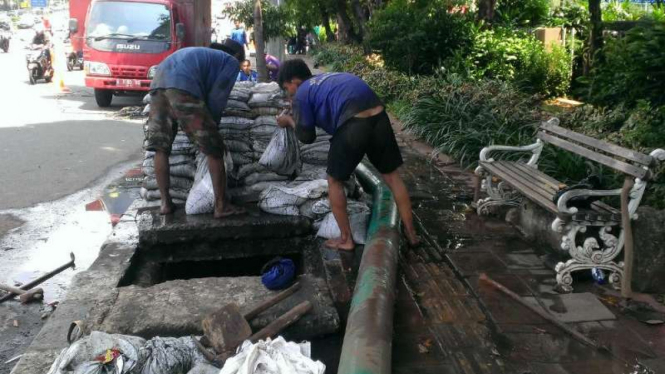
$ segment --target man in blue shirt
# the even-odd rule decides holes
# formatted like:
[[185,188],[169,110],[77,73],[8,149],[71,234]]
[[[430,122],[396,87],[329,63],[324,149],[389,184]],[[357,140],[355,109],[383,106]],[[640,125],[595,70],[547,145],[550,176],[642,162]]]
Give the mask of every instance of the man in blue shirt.
[[240,22],[239,21],[235,21],[235,28],[232,30],[230,38],[244,47],[248,47],[248,42],[246,33],[244,29],[240,26]]
[[240,70],[237,77],[237,82],[243,82],[247,81],[256,82],[258,81],[258,73],[251,69],[251,62],[245,58],[240,65]]
[[170,194],[169,157],[176,134],[178,125],[206,156],[215,194],[214,217],[219,218],[242,212],[223,199],[226,186],[226,174],[224,166],[224,155],[225,147],[222,138],[218,132],[218,124],[236,79],[239,66],[238,60],[244,60],[244,49],[237,43],[227,39],[224,44],[212,43],[211,48],[193,47],[180,49],[165,59],[159,66],[151,85],[151,101],[146,140],[146,149],[155,152],[154,164],[157,183],[161,194],[161,214],[171,214],[175,208]]
[[393,193],[400,215],[405,227],[405,232],[410,245],[414,246],[419,243],[413,224],[410,196],[397,170],[403,161],[390,121],[381,101],[366,83],[356,76],[346,73],[327,73],[312,77],[311,71],[303,60],[295,59],[284,62],[279,71],[278,84],[291,94],[294,117],[287,115],[280,115],[277,120],[280,127],[294,127],[299,141],[308,144],[313,143],[316,138],[315,128],[319,127],[332,136],[327,168],[330,204],[341,233],[341,237],[327,241],[326,246],[343,250],[353,250],[355,246],[346,209],[346,198],[343,182],[348,179],[365,155],[378,170]]

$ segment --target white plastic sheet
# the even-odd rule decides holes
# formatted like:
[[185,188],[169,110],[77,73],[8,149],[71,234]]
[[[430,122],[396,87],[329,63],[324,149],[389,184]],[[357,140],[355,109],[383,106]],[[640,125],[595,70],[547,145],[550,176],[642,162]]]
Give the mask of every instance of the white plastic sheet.
[[325,370],[325,365],[319,361],[315,361],[311,359],[311,347],[309,342],[301,343],[287,342],[280,336],[274,340],[268,339],[265,341],[262,340],[254,344],[248,341],[244,342],[237,355],[227,360],[219,374],[324,374]]

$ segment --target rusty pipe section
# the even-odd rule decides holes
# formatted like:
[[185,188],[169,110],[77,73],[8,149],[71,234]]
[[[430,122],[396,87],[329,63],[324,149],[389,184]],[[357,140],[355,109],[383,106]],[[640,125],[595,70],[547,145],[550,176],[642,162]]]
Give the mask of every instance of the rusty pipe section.
[[356,174],[364,188],[373,194],[374,203],[368,231],[366,244],[362,257],[347,323],[338,372],[340,374],[391,374],[392,337],[396,274],[399,245],[399,238],[397,209],[391,192],[374,171],[370,170],[366,165],[360,164],[356,170]]

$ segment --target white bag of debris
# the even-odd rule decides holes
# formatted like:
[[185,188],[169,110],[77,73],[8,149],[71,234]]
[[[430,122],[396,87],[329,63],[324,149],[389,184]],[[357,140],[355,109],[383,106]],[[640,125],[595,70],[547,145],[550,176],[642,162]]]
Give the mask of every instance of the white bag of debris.
[[264,190],[259,197],[259,208],[264,211],[269,213],[281,215],[300,215],[300,206],[310,200],[319,199],[327,193],[328,185],[326,180],[315,180],[300,184],[294,187],[276,186],[271,186]]
[[258,162],[268,169],[277,173],[277,174],[289,176],[300,173],[302,166],[302,162],[300,159],[299,143],[292,128],[277,128],[272,138],[265,151]]
[[[362,202],[353,200],[347,200],[347,211],[353,239],[355,243],[364,245],[366,241],[367,227],[371,214],[371,210],[368,205]],[[314,225],[320,225],[316,236],[328,239],[336,238],[340,237],[341,232],[332,212],[331,212],[329,200],[324,199],[314,204],[312,208],[312,212],[319,215],[325,212],[329,212],[321,222]]]
[[[197,349],[191,337],[175,338],[164,338],[156,337],[147,341],[139,337],[93,331],[90,335],[75,342],[68,348],[64,349],[54,362],[47,374],[175,374],[188,373],[193,368],[207,363],[207,361]],[[109,355],[109,362],[105,363],[97,359]]]
[[228,359],[219,374],[324,374],[326,366],[319,361],[315,361],[311,359],[311,344],[307,342],[300,343],[288,342],[281,336],[273,340],[269,339],[264,341],[262,340],[254,344],[249,341],[245,341],[236,356]]
[[[214,202],[215,198],[211,176],[209,172],[207,158],[204,154],[200,154],[197,158],[197,170],[193,185],[186,200],[185,209],[186,214],[191,215],[212,213],[214,210]],[[233,161],[231,155],[227,149],[225,153],[224,161],[227,179],[233,169]]]

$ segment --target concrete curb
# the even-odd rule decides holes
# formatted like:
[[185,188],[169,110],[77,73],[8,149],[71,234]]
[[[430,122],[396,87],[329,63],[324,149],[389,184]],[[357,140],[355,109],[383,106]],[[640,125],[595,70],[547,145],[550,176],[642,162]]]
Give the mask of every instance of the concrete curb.
[[390,190],[380,179],[376,173],[362,163],[355,171],[365,189],[374,195],[374,203],[365,247],[362,257],[346,328],[338,372],[340,374],[391,374],[393,319],[397,263],[399,246],[399,239],[397,208]]

